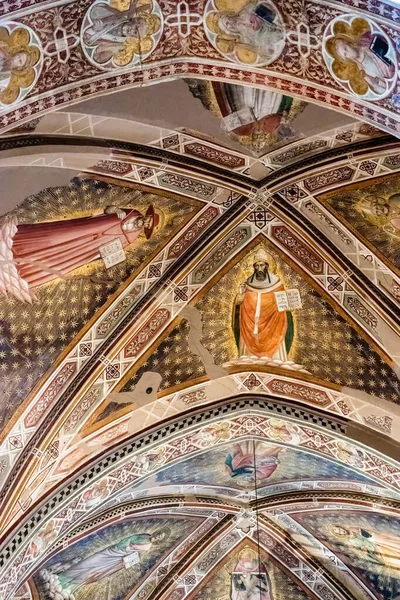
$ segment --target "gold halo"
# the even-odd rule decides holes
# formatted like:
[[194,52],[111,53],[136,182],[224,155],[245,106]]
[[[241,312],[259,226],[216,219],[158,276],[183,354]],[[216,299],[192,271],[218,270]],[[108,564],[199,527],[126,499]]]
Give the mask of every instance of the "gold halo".
[[364,71],[355,61],[349,60],[344,60],[338,53],[337,45],[341,42],[345,42],[352,45],[357,45],[361,36],[367,32],[371,32],[371,28],[367,20],[363,18],[357,18],[352,21],[351,25],[343,21],[338,21],[334,24],[333,29],[334,36],[329,38],[325,44],[325,51],[334,59],[331,67],[334,74],[339,80],[348,82],[351,89],[356,95],[363,96],[371,89],[365,78]]
[[348,537],[349,534],[348,533],[344,534],[341,534],[335,531],[336,526],[337,527],[341,527],[341,528],[346,530],[347,533],[348,529],[346,527],[339,525],[331,523],[327,525],[327,528],[328,532],[336,537],[339,537],[340,539],[344,539]]

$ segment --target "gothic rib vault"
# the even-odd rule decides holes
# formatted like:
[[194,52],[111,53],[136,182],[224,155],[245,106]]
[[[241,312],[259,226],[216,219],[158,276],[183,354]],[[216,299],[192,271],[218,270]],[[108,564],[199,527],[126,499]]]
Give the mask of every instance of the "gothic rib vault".
[[400,350],[399,327],[400,274],[399,9],[395,1],[249,0],[8,0],[0,5],[0,429],[0,599],[5,600],[295,600],[400,600]]

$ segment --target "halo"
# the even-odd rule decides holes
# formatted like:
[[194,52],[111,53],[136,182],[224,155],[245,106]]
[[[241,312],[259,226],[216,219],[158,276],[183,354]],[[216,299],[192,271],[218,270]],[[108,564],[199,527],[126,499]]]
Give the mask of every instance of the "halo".
[[335,532],[335,528],[340,527],[346,530],[346,532],[348,531],[346,527],[339,525],[331,523],[329,525],[328,523],[327,530],[328,532],[336,537],[338,537],[341,539],[348,537],[348,534],[341,534],[336,531]]

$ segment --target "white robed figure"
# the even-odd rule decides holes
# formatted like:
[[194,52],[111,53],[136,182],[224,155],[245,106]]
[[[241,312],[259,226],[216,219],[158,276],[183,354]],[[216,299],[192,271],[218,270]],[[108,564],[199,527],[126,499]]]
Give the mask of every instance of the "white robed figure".
[[57,574],[59,582],[63,588],[75,591],[82,586],[98,582],[122,569],[131,567],[140,562],[140,553],[149,551],[153,544],[165,540],[170,534],[169,528],[163,528],[156,531],[152,534],[143,533],[133,535],[123,539],[116,544],[108,547],[84,559],[76,561],[76,559],[67,565],[68,569],[65,569],[65,563],[59,563],[53,566],[51,570],[53,574]]
[[238,42],[249,46],[249,48],[255,49],[259,55],[270,60],[274,55],[279,54],[284,44],[285,34],[284,27],[278,15],[267,2],[257,0],[251,1],[246,5],[236,14],[224,13],[219,18],[219,26],[222,31],[227,34],[236,36]]

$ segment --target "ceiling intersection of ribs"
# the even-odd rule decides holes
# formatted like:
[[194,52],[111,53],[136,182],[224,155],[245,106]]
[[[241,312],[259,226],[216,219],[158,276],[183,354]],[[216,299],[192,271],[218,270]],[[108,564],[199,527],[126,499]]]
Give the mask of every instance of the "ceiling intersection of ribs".
[[[265,183],[247,199],[215,187],[208,200],[196,193],[189,199],[185,177],[175,182],[174,193],[149,173],[145,189],[129,181],[91,174],[72,181],[68,189],[73,204],[88,214],[93,197],[101,190],[105,209],[117,194],[120,208],[128,206],[142,215],[155,211],[157,224],[146,243],[133,247],[133,265],[141,263],[105,306],[87,326],[38,392],[8,435],[3,446],[3,457],[9,457],[12,442],[12,460],[4,471],[3,498],[8,499],[3,528],[18,520],[71,471],[103,451],[111,443],[117,443],[148,425],[187,409],[192,404],[216,400],[240,392],[255,391],[303,402],[335,412],[396,438],[398,413],[390,403],[398,400],[397,360],[398,344],[394,314],[390,309],[398,279],[391,264],[330,209],[325,197],[335,198],[335,192],[324,192],[336,186],[341,188],[349,180],[356,191],[365,184],[383,185],[386,197],[395,182],[396,156],[386,149],[379,154],[347,164],[347,154],[338,154],[338,166],[313,169],[307,177],[295,173],[305,167],[300,163],[291,168],[293,182],[281,187]],[[240,286],[251,278],[256,258],[266,262],[284,304],[280,348],[268,349],[267,359],[253,351],[241,354],[239,302]],[[59,205],[60,192],[44,192],[38,199],[45,211]],[[112,281],[96,280],[95,270],[84,268],[78,277],[95,287],[103,283],[112,290]],[[51,405],[58,398],[66,408],[52,416]],[[19,486],[9,489],[23,466],[24,474]],[[64,400],[66,386],[76,379],[72,394]],[[89,378],[85,375],[92,364],[95,368]],[[168,162],[162,169],[164,175],[170,171]],[[15,214],[22,215],[26,208],[18,207]],[[185,193],[176,196],[180,183]],[[17,442],[18,438],[28,440],[26,446]],[[40,427],[45,417],[48,429]],[[118,278],[127,276],[117,269]],[[285,290],[292,291],[290,301]]]
[[0,4],[0,186],[3,190],[0,226],[0,600],[400,600],[400,298],[399,79],[400,26],[395,1],[251,0],[9,0]]
[[[17,582],[32,575],[29,584],[40,596],[56,598],[60,587],[65,597],[102,597],[106,591],[117,597],[144,597],[199,596],[227,584],[235,585],[236,573],[246,573],[253,580],[261,559],[264,583],[270,594],[279,594],[290,588],[293,594],[324,598],[328,591],[335,598],[383,597],[396,583],[396,536],[399,520],[399,465],[348,437],[350,429],[341,418],[312,415],[294,406],[282,416],[282,405],[274,408],[268,399],[246,402],[239,397],[232,402],[198,412],[170,422],[102,457],[61,489],[39,508],[14,540],[13,568],[18,580],[3,575],[0,581],[2,592],[6,598]],[[367,536],[369,544],[368,566],[360,542]],[[381,597],[367,588],[378,581]],[[343,539],[355,539],[343,552]],[[129,564],[121,561],[120,556],[129,556]],[[386,561],[376,563],[384,551]],[[216,573],[225,579],[214,581]]]

